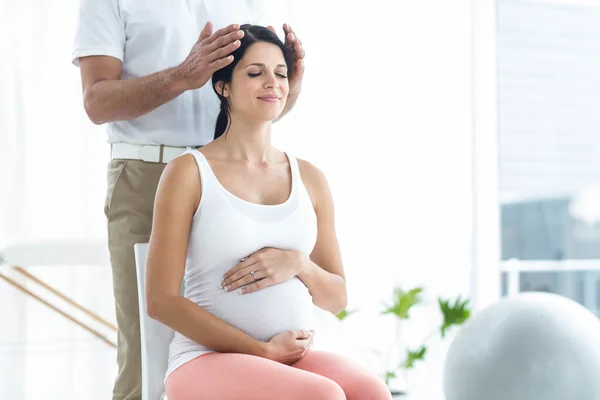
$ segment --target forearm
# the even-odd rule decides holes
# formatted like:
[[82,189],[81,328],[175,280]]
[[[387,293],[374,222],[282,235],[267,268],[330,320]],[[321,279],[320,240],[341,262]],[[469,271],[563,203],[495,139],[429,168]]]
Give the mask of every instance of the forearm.
[[313,299],[313,303],[323,309],[335,314],[341,312],[347,305],[346,281],[339,275],[331,273],[323,269],[309,259],[305,264],[300,272],[297,276],[307,287]]
[[199,344],[218,352],[227,353],[239,353],[253,355],[268,358],[268,347],[266,343],[257,340],[213,315],[183,296],[174,296],[169,298],[161,298],[152,308],[150,316]]
[[84,107],[91,120],[96,124],[133,119],[148,113],[178,96],[186,90],[177,68],[170,68],[144,77],[125,80],[103,80],[96,83],[84,93]]

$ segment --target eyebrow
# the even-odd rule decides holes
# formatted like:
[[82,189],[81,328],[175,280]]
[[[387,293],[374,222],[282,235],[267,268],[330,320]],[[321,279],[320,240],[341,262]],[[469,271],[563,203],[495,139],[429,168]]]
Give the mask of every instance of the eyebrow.
[[[243,68],[246,68],[250,66],[258,66],[264,68],[265,68],[265,64],[261,63],[252,63],[247,65]],[[287,65],[283,64],[279,64],[275,67],[280,67],[287,68]]]

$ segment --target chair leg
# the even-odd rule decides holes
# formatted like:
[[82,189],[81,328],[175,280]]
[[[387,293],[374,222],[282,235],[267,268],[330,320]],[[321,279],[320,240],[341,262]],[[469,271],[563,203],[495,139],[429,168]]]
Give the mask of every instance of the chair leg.
[[102,334],[63,311],[48,302],[27,289],[22,285],[1,273],[0,272],[0,277],[21,291],[34,298],[40,302],[74,323],[91,333],[112,347],[116,349],[116,344],[108,339]]
[[14,269],[15,270],[38,284],[65,301],[81,311],[98,322],[111,329],[116,332],[118,328],[104,319],[92,311],[84,307],[68,297],[63,294],[56,289],[41,280],[28,272],[23,268],[19,266],[15,266]]

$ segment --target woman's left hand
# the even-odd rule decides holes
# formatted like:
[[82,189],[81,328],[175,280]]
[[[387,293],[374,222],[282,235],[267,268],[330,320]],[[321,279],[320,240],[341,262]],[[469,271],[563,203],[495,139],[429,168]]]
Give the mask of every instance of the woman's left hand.
[[301,272],[307,266],[307,256],[298,251],[288,250],[282,250],[274,248],[265,248],[256,252],[244,259],[238,264],[224,275],[224,279],[220,286],[227,291],[232,291],[243,286],[247,286],[240,290],[240,293],[245,294],[249,293],[290,280]]

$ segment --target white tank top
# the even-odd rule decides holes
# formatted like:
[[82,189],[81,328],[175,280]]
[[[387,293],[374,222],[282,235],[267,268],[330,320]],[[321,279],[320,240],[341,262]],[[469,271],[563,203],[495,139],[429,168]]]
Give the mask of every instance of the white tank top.
[[[201,200],[193,218],[189,240],[185,272],[183,280],[185,297],[222,320],[260,341],[268,341],[272,336],[287,330],[314,329],[314,308],[311,296],[307,288],[299,278],[295,277],[286,282],[243,295],[238,290],[227,292],[219,288],[223,275],[247,256],[265,247],[270,247],[286,250],[297,250],[309,256],[315,245],[317,236],[317,219],[310,197],[302,181],[297,160],[286,153],[291,168],[292,184],[290,196],[284,203],[277,205],[260,205],[241,199],[225,189],[219,182],[203,154],[195,150],[188,150],[184,154],[193,154],[198,165],[202,187]],[[167,377],[178,367],[198,356],[214,351],[176,332],[170,345]]]

